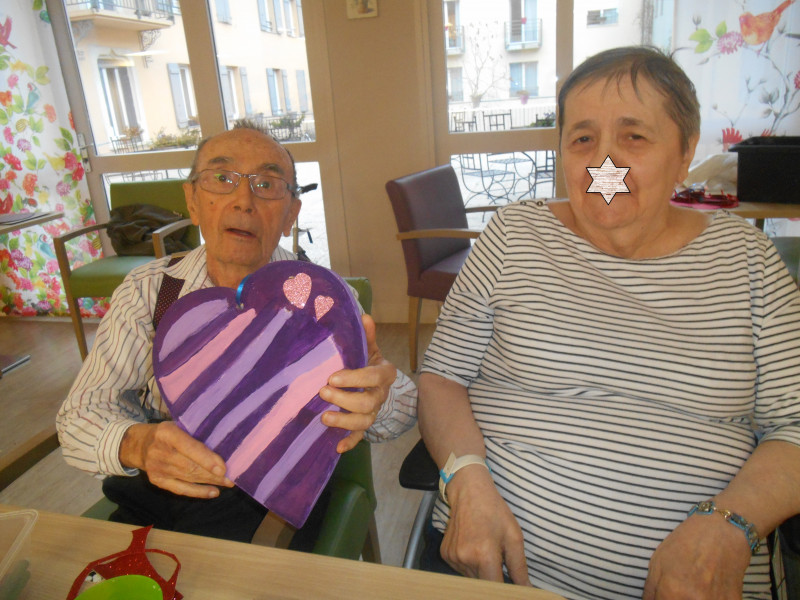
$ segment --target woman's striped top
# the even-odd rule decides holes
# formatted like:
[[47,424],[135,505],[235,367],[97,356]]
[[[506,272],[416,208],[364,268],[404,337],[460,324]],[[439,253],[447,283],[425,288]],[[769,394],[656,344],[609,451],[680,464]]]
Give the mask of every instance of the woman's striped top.
[[[673,255],[647,260],[630,260],[604,254],[565,227],[543,203],[525,201],[499,210],[473,248],[444,305],[422,369],[468,386],[473,413],[486,441],[487,459],[497,486],[522,527],[531,583],[571,598],[641,598],[649,559],[656,546],[684,519],[691,506],[723,489],[753,451],[757,437],[800,444],[800,294],[768,237],[739,218],[719,210],[702,234]],[[745,598],[770,597],[766,549],[752,560],[746,577]],[[447,520],[447,507],[438,500],[433,523],[443,530]]]

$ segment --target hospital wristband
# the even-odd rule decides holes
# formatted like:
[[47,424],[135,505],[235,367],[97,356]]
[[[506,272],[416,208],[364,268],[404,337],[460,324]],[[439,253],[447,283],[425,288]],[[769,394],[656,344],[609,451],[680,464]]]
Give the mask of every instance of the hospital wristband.
[[457,458],[454,453],[451,452],[443,469],[440,470],[439,489],[440,495],[443,501],[449,505],[446,495],[446,485],[450,482],[457,471],[466,466],[474,464],[478,464],[483,466],[491,472],[483,457],[476,455],[465,455]]
[[754,525],[739,515],[725,509],[718,508],[715,504],[713,500],[707,500],[696,504],[688,511],[688,516],[691,516],[695,513],[706,515],[716,512],[723,516],[727,521],[744,532],[752,555],[756,555],[761,546],[760,537]]

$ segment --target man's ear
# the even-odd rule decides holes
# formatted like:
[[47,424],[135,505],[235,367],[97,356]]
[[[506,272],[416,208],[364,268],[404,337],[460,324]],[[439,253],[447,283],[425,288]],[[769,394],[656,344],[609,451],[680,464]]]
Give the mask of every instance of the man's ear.
[[284,224],[283,235],[287,236],[291,235],[293,226],[298,216],[302,203],[299,198],[293,197],[291,201],[291,204],[287,212]]
[[185,200],[190,217],[194,226],[199,226],[199,217],[195,192],[194,184],[188,181],[183,183],[183,189],[185,196]]

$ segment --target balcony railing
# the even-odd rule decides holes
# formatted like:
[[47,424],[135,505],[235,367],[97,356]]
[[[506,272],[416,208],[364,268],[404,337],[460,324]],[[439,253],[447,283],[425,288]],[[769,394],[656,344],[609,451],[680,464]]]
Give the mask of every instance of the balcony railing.
[[505,22],[504,27],[505,46],[508,51],[531,49],[538,49],[541,45],[542,23],[540,18],[535,20],[520,20]]
[[86,11],[116,13],[123,17],[134,17],[138,19],[161,19],[173,21],[176,13],[171,0],[66,0],[65,4],[69,13],[79,11]]
[[445,28],[445,43],[446,53],[450,55],[464,54],[464,27],[455,27],[449,26]]

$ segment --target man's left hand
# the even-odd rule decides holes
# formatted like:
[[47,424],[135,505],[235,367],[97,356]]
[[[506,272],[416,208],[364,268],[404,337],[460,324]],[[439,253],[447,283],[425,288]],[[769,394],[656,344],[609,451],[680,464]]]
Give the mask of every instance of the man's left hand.
[[[376,342],[376,326],[370,315],[362,315],[362,321],[365,331],[368,350],[368,366],[358,369],[345,369],[332,374],[328,381],[328,385],[320,390],[320,398],[338,406],[348,412],[330,411],[322,414],[322,421],[324,425],[350,430],[351,434],[339,442],[336,452],[343,453],[353,448],[363,437],[364,433],[374,422],[378,412],[388,396],[389,390],[397,375],[396,368],[382,356]],[[345,388],[361,389],[361,391],[353,391]]]

